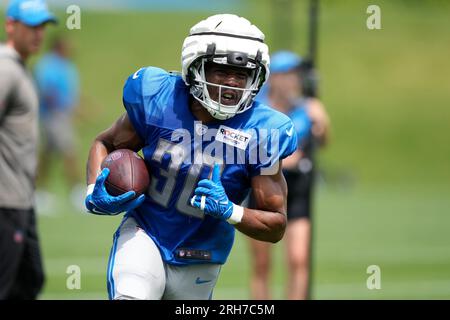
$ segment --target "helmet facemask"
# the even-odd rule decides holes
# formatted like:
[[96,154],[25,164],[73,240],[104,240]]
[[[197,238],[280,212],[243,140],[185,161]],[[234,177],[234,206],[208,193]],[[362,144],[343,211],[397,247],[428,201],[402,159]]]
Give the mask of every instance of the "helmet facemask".
[[[182,72],[182,78],[193,96],[216,119],[225,120],[245,111],[252,106],[253,99],[269,76],[269,71],[270,60],[268,47],[264,42],[265,37],[261,30],[246,19],[232,14],[218,14],[209,17],[193,26],[183,43],[181,56]],[[243,68],[250,70],[246,83],[245,79],[241,78],[239,72],[236,73],[237,79],[236,84],[227,81],[223,82],[220,75],[213,70],[204,70],[211,62],[224,66]],[[223,70],[227,73],[235,70]],[[206,75],[215,77],[206,79]],[[214,83],[220,83],[225,85],[219,85]]]
[[[208,55],[200,57],[192,63],[189,69],[191,83],[191,87],[190,91],[194,98],[200,102],[214,118],[221,120],[225,120],[245,111],[251,107],[254,98],[258,92],[264,80],[264,68],[256,61],[249,59],[243,53],[233,52],[226,55]],[[209,63],[214,63],[220,65],[226,65],[245,69],[249,74],[244,88],[240,88],[217,84],[207,81],[205,69]],[[225,90],[234,92],[239,99],[236,104],[229,104],[223,96]],[[218,87],[218,101],[212,99],[209,88]]]

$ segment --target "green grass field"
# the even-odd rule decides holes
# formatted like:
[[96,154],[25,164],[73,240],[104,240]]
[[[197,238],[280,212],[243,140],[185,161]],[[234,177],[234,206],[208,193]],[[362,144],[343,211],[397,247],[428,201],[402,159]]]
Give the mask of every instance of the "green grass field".
[[[313,298],[320,299],[450,299],[450,261],[448,251],[450,240],[448,233],[450,201],[447,196],[450,188],[422,189],[411,190],[405,187],[339,189],[320,187],[317,194],[317,213],[315,219]],[[99,217],[73,212],[65,212],[63,208],[56,216],[40,217],[40,228],[48,280],[42,299],[106,299],[105,279],[107,261],[113,233],[119,221],[119,217]],[[234,248],[228,262],[223,268],[214,296],[217,299],[249,299],[248,281],[250,266],[246,236],[238,234]],[[273,298],[283,299],[285,276],[283,249],[284,242],[279,242],[274,249]],[[78,265],[81,269],[81,290],[66,290],[67,267],[71,265]],[[381,290],[368,290],[366,286],[367,275],[366,270],[369,265],[378,265],[381,269]]]
[[[313,299],[450,299],[450,182],[449,108],[450,38],[449,5],[443,1],[376,1],[382,11],[382,29],[371,31],[366,28],[366,8],[372,1],[323,1],[320,24],[319,66],[321,77],[321,96],[329,111],[332,121],[332,138],[330,146],[320,154],[321,179],[315,196],[313,287]],[[127,76],[142,66],[155,65],[171,70],[179,70],[181,44],[190,27],[210,13],[104,13],[82,12],[82,30],[67,32],[77,46],[76,61],[81,73],[83,95],[82,118],[78,118],[80,172],[83,172],[90,141],[124,111],[121,105],[121,89]],[[66,189],[60,175],[60,165],[56,165],[52,173],[51,189],[62,197],[58,208],[40,217],[39,222],[47,279],[41,299],[106,299],[106,266],[113,234],[121,217],[101,217],[78,213],[66,204]],[[223,269],[215,293],[215,299],[248,299],[250,263],[246,238],[238,233],[232,254]],[[276,49],[281,42],[272,31],[271,8],[268,1],[253,0],[235,11],[249,18],[266,33],[268,43]],[[273,284],[274,298],[282,300],[285,280],[283,243],[275,245]],[[295,3],[296,30],[293,49],[306,53],[306,7],[303,0]],[[82,273],[81,290],[67,290],[66,285],[66,268],[71,265],[79,265]],[[377,264],[381,269],[381,290],[368,290],[366,268]]]

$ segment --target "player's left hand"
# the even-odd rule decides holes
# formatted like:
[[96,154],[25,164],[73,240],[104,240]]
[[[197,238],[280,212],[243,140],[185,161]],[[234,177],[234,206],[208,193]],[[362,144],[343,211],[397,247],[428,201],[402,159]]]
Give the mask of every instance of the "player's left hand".
[[110,172],[108,168],[104,168],[97,177],[93,190],[88,193],[85,199],[85,206],[88,211],[95,214],[106,215],[116,215],[120,213],[132,210],[140,206],[145,201],[145,196],[141,195],[137,198],[135,198],[135,191],[130,191],[118,196],[113,196],[108,193],[105,186],[105,182]]
[[220,178],[220,165],[215,163],[213,170],[211,179],[204,179],[199,182],[195,191],[195,195],[191,199],[191,205],[201,210],[210,215],[223,220],[228,220],[231,216],[233,212],[233,208],[234,204],[229,200],[222,185]]

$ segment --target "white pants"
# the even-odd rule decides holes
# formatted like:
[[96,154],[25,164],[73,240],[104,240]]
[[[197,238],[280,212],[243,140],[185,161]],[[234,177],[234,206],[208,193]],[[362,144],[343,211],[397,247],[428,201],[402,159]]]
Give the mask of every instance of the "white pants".
[[115,236],[109,260],[107,275],[108,279],[108,291],[110,299],[128,299],[151,300],[169,299],[178,300],[191,300],[210,299],[220,271],[221,265],[217,264],[198,264],[183,266],[170,265],[163,262],[159,250],[152,239],[141,229],[133,218],[126,218],[119,229]]

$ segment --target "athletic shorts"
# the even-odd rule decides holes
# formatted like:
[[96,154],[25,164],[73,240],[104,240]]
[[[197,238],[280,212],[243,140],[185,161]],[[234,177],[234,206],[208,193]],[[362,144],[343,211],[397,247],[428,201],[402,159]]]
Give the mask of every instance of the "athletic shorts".
[[313,172],[303,173],[297,172],[285,171],[284,174],[287,184],[288,188],[287,207],[287,215],[288,221],[295,219],[302,218],[310,218],[311,216],[312,193],[313,181]]
[[10,299],[17,300],[31,300],[35,299],[42,288],[44,281],[44,275],[38,238],[37,234],[35,213],[33,209],[24,210],[16,209],[0,208],[0,300]]
[[132,217],[126,217],[115,234],[107,271],[108,298],[118,300],[210,300],[220,272],[221,264],[194,264],[183,266],[177,266],[168,264],[163,261],[158,248],[154,242]]

